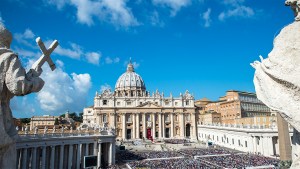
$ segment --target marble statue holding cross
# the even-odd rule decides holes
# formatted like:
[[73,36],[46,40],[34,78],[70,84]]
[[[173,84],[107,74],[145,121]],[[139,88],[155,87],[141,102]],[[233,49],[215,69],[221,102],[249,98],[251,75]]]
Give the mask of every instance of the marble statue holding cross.
[[268,58],[264,59],[261,55],[260,58],[261,61],[256,61],[250,65],[255,68],[254,83],[258,99],[275,111],[294,128],[293,139],[292,141],[293,145],[292,155],[293,161],[291,168],[300,168],[300,133],[299,135],[300,127],[300,56],[300,17],[299,10],[300,0],[286,0],[285,4],[291,7],[295,15],[295,21],[283,28],[279,34],[275,39],[273,43],[274,45],[273,50],[269,53]]
[[33,65],[31,69],[27,73],[22,66],[17,54],[16,54],[10,49],[10,45],[12,41],[12,35],[9,30],[8,31],[0,21],[0,94],[1,92],[0,105],[0,168],[7,169],[16,168],[16,150],[15,139],[18,137],[16,129],[13,122],[13,118],[12,113],[10,107],[10,100],[15,96],[23,96],[34,92],[38,92],[42,89],[44,85],[44,81],[39,77],[42,72],[42,65],[47,61],[50,66],[53,71],[55,67],[52,60],[51,61],[50,55],[57,46],[59,42],[55,41],[51,44],[50,49],[46,49],[43,43],[40,38],[36,39],[37,43],[41,50],[43,54]]

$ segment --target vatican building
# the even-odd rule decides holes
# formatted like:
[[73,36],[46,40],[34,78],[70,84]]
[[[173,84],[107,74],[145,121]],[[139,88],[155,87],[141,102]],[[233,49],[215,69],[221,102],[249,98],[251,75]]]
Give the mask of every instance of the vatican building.
[[196,132],[197,127],[196,124],[197,113],[194,104],[194,97],[187,91],[178,97],[173,97],[173,95],[165,96],[164,93],[157,91],[150,94],[150,92],[146,90],[146,86],[141,76],[136,73],[131,62],[127,66],[127,70],[117,80],[114,92],[109,89],[105,90],[100,93],[96,92],[94,99],[94,105],[84,109],[83,120],[83,125],[93,127],[106,127],[115,129],[117,139],[122,140],[130,140],[141,139],[158,140],[172,138],[182,139],[186,138],[194,140],[197,137]]

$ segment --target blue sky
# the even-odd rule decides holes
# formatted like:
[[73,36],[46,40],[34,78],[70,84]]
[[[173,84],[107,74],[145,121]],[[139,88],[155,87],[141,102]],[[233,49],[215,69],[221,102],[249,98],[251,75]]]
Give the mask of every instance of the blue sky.
[[2,0],[0,8],[0,19],[13,34],[14,38],[12,49],[19,54],[24,66],[28,69],[35,60],[41,55],[35,43],[35,38],[39,36],[49,45],[54,38],[60,42],[60,46],[52,56],[58,67],[54,72],[50,71],[47,65],[43,67],[44,71],[42,77],[46,81],[46,85],[40,93],[12,99],[13,114],[17,117],[28,117],[45,114],[57,115],[69,111],[81,112],[84,107],[92,105],[95,92],[109,86],[113,89],[118,77],[126,70],[126,64],[131,56],[136,68],[136,72],[141,75],[145,82],[147,89],[151,92],[157,89],[167,95],[171,92],[175,96],[188,90],[195,95],[196,100],[205,97],[215,101],[227,91],[231,89],[254,92],[253,78],[254,70],[249,64],[261,56],[266,57],[272,48],[273,39],[283,27],[293,21],[293,15],[289,7],[284,7],[284,0],[124,0],[44,0],[40,1],[26,0]]

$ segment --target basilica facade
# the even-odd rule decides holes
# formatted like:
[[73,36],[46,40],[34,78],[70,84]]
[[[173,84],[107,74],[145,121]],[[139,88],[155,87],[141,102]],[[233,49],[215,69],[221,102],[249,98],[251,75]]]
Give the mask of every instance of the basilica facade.
[[108,89],[96,94],[94,98],[94,105],[84,109],[83,120],[83,124],[96,127],[99,126],[106,126],[115,128],[117,139],[131,140],[138,139],[142,139],[157,140],[171,138],[177,138],[181,139],[186,138],[195,139],[197,138],[196,131],[196,120],[198,116],[194,103],[194,97],[187,91],[178,97],[173,97],[172,94],[166,96],[158,91],[151,93],[146,90],[146,86],[141,76],[136,73],[132,64],[129,62],[126,72],[120,76],[116,83],[114,92]]

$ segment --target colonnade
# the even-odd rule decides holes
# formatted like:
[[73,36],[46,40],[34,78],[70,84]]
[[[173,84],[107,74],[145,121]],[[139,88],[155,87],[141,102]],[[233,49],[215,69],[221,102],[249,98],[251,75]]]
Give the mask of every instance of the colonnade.
[[107,166],[111,165],[115,163],[115,137],[109,136],[110,138],[101,139],[101,137],[95,137],[81,136],[87,138],[82,138],[78,137],[71,139],[69,137],[63,138],[55,138],[48,140],[41,139],[37,140],[19,140],[16,145],[17,149],[17,168],[22,169],[29,169],[27,168],[36,169],[79,169],[83,168],[84,160],[84,156],[97,156],[97,167],[103,166]]

